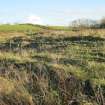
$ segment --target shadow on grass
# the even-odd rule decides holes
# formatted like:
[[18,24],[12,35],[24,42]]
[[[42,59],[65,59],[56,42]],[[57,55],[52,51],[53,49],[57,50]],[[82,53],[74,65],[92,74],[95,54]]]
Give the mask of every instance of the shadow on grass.
[[30,39],[25,39],[21,37],[15,37],[11,39],[4,43],[1,43],[0,46],[0,50],[16,50],[14,49],[20,50],[21,48],[24,49],[29,49],[44,50],[50,50],[54,49],[55,50],[60,48],[63,49],[67,47],[69,45],[78,44],[76,45],[80,44],[82,47],[82,44],[86,44],[88,46],[97,45],[95,46],[100,46],[104,45],[105,40],[104,38],[89,36],[81,36],[65,37],[61,37],[63,38],[59,37],[55,38],[50,36],[51,37],[39,36],[34,37],[36,38],[32,38],[29,40]]

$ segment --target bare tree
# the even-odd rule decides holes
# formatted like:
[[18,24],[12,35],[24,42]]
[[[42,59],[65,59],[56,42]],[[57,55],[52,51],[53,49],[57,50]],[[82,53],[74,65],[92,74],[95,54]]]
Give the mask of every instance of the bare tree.
[[100,22],[100,28],[105,28],[105,17],[101,19]]

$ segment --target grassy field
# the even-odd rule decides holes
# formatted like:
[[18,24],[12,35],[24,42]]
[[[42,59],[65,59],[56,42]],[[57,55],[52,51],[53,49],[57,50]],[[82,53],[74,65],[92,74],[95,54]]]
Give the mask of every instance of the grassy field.
[[70,105],[104,105],[105,99],[105,29],[82,29],[76,30],[68,27],[58,26],[43,26],[27,24],[27,25],[23,24],[19,25],[0,25],[0,105]]

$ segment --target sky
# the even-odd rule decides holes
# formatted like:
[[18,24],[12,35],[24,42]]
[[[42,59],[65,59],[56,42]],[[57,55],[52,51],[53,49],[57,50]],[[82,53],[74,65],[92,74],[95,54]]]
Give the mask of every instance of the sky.
[[0,0],[0,23],[31,23],[35,24],[50,25],[67,25],[73,20],[82,18],[97,19],[95,20],[100,19],[105,16],[105,0]]

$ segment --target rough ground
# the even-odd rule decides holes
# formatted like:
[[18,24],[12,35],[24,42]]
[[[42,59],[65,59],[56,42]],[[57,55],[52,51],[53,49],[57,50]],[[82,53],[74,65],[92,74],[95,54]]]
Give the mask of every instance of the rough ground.
[[95,30],[97,29],[91,30],[65,30],[59,29],[55,30],[50,27],[32,26],[29,25],[28,27],[23,25],[21,28],[17,28],[17,25],[13,30],[13,26],[5,26],[9,30],[0,27],[0,85],[0,105],[70,105],[104,105],[105,99],[105,45],[104,30]]

